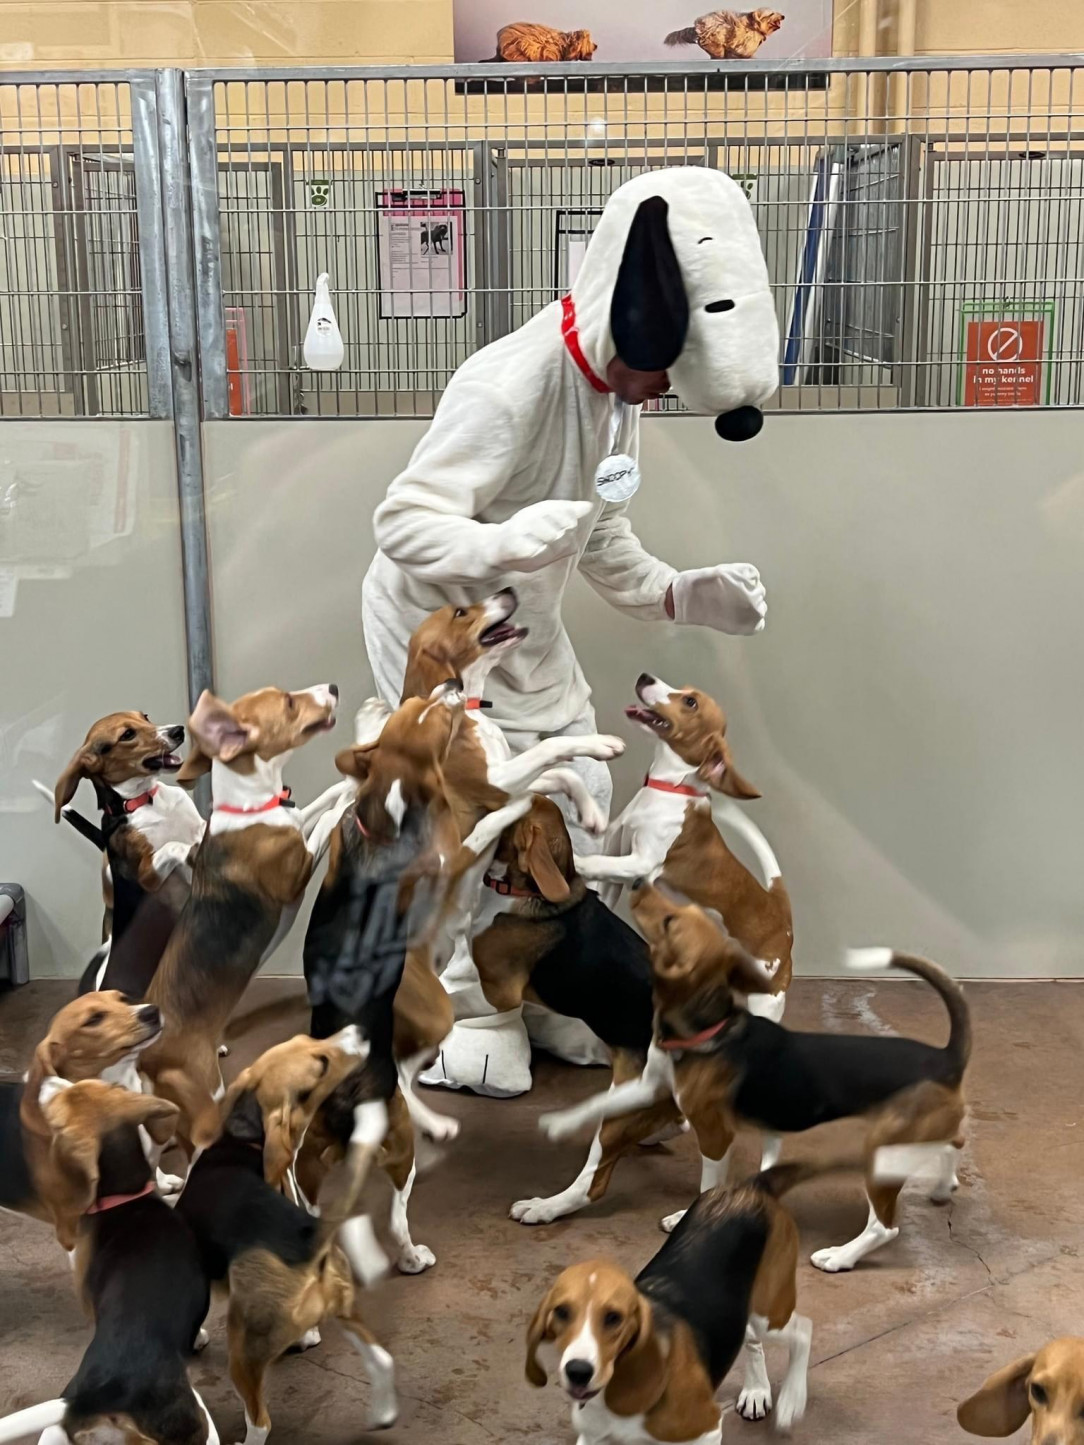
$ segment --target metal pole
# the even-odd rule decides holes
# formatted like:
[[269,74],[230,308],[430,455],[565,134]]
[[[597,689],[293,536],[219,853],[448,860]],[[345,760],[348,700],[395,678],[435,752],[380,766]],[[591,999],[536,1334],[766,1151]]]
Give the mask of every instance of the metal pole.
[[201,692],[213,685],[213,662],[209,570],[201,446],[199,390],[191,216],[189,206],[190,191],[183,73],[177,69],[156,72],[157,109],[167,276],[171,371],[181,539],[189,703],[193,708]]
[[215,124],[214,82],[203,77],[187,79],[187,128],[190,170],[195,268],[195,289],[204,420],[221,419],[229,417],[224,310],[222,301],[220,224],[218,185],[218,155]]
[[173,417],[173,398],[169,339],[168,288],[166,269],[155,85],[152,75],[133,78],[130,87],[142,299],[144,312],[148,390],[148,416],[157,419]]

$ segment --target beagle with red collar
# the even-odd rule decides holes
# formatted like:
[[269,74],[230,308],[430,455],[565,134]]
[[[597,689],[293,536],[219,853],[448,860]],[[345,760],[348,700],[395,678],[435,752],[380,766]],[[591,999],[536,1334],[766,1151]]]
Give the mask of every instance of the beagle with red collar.
[[366,1060],[369,1047],[352,1025],[327,1039],[316,1040],[300,1035],[267,1051],[234,1081],[223,1103],[223,1134],[195,1161],[175,1211],[195,1236],[207,1275],[229,1291],[229,1373],[246,1411],[245,1445],[263,1445],[271,1428],[264,1387],[267,1369],[280,1355],[333,1316],[361,1355],[372,1385],[374,1429],[392,1425],[397,1415],[393,1361],[360,1318],[352,1269],[335,1239],[344,1222],[356,1216],[365,1179],[381,1145],[387,1125],[387,1110],[380,1100],[367,1101],[356,1110],[346,1159],[326,1176],[315,1214],[291,1202],[279,1189],[314,1114],[343,1079]]
[[[672,1097],[696,1133],[702,1158],[701,1188],[706,1190],[725,1180],[729,1153],[737,1130],[755,1126],[779,1134],[802,1131],[843,1117],[864,1116],[869,1122],[867,1141],[869,1216],[865,1229],[849,1243],[815,1252],[811,1263],[828,1272],[848,1270],[869,1253],[898,1237],[895,1217],[901,1179],[911,1171],[906,1159],[928,1145],[941,1170],[933,1199],[946,1201],[957,1184],[954,1165],[965,1111],[962,1087],[971,1047],[970,1015],[962,990],[937,964],[886,949],[861,950],[851,955],[851,966],[868,970],[904,969],[929,983],[944,1001],[950,1022],[949,1042],[941,1049],[909,1038],[793,1032],[749,1012],[736,1001],[731,982],[757,969],[757,962],[695,905],[679,906],[653,885],[643,883],[632,896],[633,916],[651,948],[655,1011],[654,1038],[642,1077],[563,1111],[543,1116],[539,1124],[551,1139],[565,1138],[577,1129]],[[896,1154],[905,1162],[895,1177],[885,1173],[885,1161]],[[663,1228],[673,1228],[681,1213],[663,1220]]]
[[[80,983],[80,991],[113,987],[140,997],[146,990],[175,919],[188,898],[191,876],[190,857],[203,835],[204,822],[186,791],[164,780],[181,770],[180,748],[186,735],[182,724],[157,726],[141,712],[118,712],[96,721],[56,782],[52,795],[56,822],[63,818],[103,851],[104,946],[91,961]],[[93,783],[101,821],[96,827],[69,806],[83,780]],[[141,937],[118,958],[117,946],[138,917]]]
[[1084,1338],[1062,1337],[1000,1369],[988,1378],[979,1390],[958,1407],[957,1418],[962,1429],[975,1436],[1004,1437],[1015,1434],[1030,1418],[1032,1445],[1084,1445]]
[[36,1103],[49,1130],[52,1150],[60,1162],[71,1212],[80,1217],[74,1254],[77,1287],[94,1321],[95,1332],[76,1373],[59,1398],[0,1419],[0,1443],[41,1435],[40,1445],[219,1445],[219,1438],[206,1407],[188,1377],[188,1364],[210,1302],[209,1284],[194,1237],[184,1220],[158,1196],[135,1125],[147,1128],[158,1138],[167,1138],[176,1125],[176,1108],[168,1101],[131,1092],[95,1079],[72,1084],[51,1075],[39,1085]]
[[526,1378],[534,1386],[543,1387],[548,1377],[537,1356],[543,1344],[552,1347],[558,1379],[572,1406],[572,1424],[579,1445],[722,1445],[721,1411],[714,1394],[745,1347],[747,1375],[736,1409],[746,1418],[761,1419],[771,1407],[771,1390],[764,1367],[762,1341],[772,1338],[787,1345],[789,1360],[775,1409],[777,1428],[787,1431],[805,1412],[812,1323],[795,1312],[798,1230],[778,1199],[798,1183],[850,1165],[781,1164],[730,1190],[719,1187],[701,1195],[672,1236],[634,1279],[609,1260],[593,1260],[566,1268],[545,1296],[527,1330]]
[[63,1247],[73,1249],[82,1209],[72,1205],[67,1171],[57,1149],[54,1136],[40,1109],[39,1094],[44,1080],[55,1077],[71,1082],[95,1079],[108,1071],[126,1069],[161,1033],[161,1017],[155,1005],[129,1003],[116,991],[83,994],[56,1013],[44,1038],[39,1042],[23,1081],[0,1081],[0,1207],[51,1223]]
[[[423,621],[410,639],[403,697],[424,696],[449,675],[462,678],[467,697],[465,721],[454,740],[444,768],[448,788],[464,837],[483,815],[501,805],[511,793],[566,794],[586,832],[603,833],[607,820],[577,772],[560,765],[581,757],[605,762],[623,753],[624,743],[619,738],[596,734],[544,738],[515,757],[502,730],[485,715],[484,688],[490,672],[528,636],[528,630],[511,622],[519,601],[513,589],[508,587],[474,605],[443,607]],[[489,898],[479,887],[493,852],[490,848],[460,891],[461,907],[447,917],[435,961],[456,1004],[457,1025],[444,1050],[442,1063],[423,1074],[423,1082],[501,1096],[530,1087],[528,1036],[518,1010],[504,1017],[492,1013],[481,997],[471,955],[471,940],[490,922]],[[605,1051],[583,1027],[567,1020],[539,1041],[573,1062],[599,1061]]]
[[174,930],[145,997],[162,1009],[163,1035],[141,1058],[141,1070],[150,1078],[155,1092],[173,1100],[181,1111],[182,1137],[199,1148],[216,1137],[220,1121],[216,1101],[223,1091],[217,1051],[226,1022],[254,974],[288,932],[314,868],[350,795],[341,784],[328,790],[306,809],[295,808],[283,783],[283,769],[294,750],[333,728],[339,690],[332,684],[294,692],[267,687],[227,704],[205,691],[188,721],[194,748],[181,770],[182,781],[212,771],[212,814],[195,862],[191,897]]
[[793,931],[790,902],[775,855],[758,828],[733,803],[721,802],[724,818],[750,847],[762,877],[756,879],[726,845],[712,817],[711,789],[729,799],[753,800],[761,795],[734,767],[726,737],[727,719],[721,707],[704,691],[690,687],[676,689],[645,673],[636,682],[637,703],[627,708],[625,715],[655,738],[655,754],[642,788],[610,828],[603,853],[575,860],[586,881],[600,884],[601,896],[615,908],[623,886],[661,877],[671,889],[721,916],[729,933],[762,965],[763,980],[751,981],[750,1011],[780,1022],[792,973]]

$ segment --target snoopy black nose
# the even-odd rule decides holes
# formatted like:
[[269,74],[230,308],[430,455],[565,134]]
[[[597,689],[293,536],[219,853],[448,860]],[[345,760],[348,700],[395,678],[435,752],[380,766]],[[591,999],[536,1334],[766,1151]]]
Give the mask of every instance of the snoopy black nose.
[[763,415],[757,407],[745,406],[730,412],[718,415],[714,424],[716,432],[721,439],[732,441],[745,441],[753,438],[761,431],[763,424]]

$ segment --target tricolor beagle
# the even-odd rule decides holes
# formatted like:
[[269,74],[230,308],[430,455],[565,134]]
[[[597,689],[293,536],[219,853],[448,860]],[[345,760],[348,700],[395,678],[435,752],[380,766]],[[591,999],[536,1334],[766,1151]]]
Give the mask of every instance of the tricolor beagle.
[[55,1015],[44,1038],[37,1047],[23,1082],[0,1082],[0,1206],[52,1223],[64,1248],[73,1249],[83,1207],[72,1201],[67,1172],[58,1154],[54,1134],[40,1110],[39,1093],[46,1079],[56,1077],[72,1082],[99,1078],[105,1071],[125,1069],[161,1033],[161,1018],[155,1005],[130,1004],[117,991],[88,993],[76,998]]
[[970,1434],[986,1437],[1005,1437],[1016,1433],[1031,1416],[1031,1445],[1084,1445],[1084,1338],[1062,1337],[1002,1368],[987,1379],[979,1391],[957,1407],[958,1424]]
[[333,1090],[367,1056],[368,1046],[352,1026],[325,1040],[314,1040],[301,1035],[269,1050],[234,1081],[223,1103],[224,1133],[195,1161],[175,1211],[193,1231],[209,1278],[229,1287],[229,1365],[231,1379],[245,1407],[247,1445],[262,1445],[272,1427],[264,1392],[265,1373],[276,1358],[333,1315],[360,1353],[373,1388],[374,1429],[392,1425],[397,1415],[393,1361],[359,1317],[352,1271],[335,1239],[342,1223],[355,1214],[368,1170],[380,1147],[388,1122],[383,1102],[368,1102],[357,1110],[347,1160],[327,1176],[315,1215],[291,1202],[279,1189],[315,1112]]
[[[474,939],[473,953],[484,998],[498,1011],[515,1008],[525,1000],[585,1023],[609,1050],[615,1084],[640,1077],[652,1036],[652,978],[649,952],[641,937],[605,906],[576,873],[571,840],[561,812],[551,800],[535,797],[528,814],[504,832],[484,881],[493,914],[491,925]],[[604,1196],[618,1158],[637,1143],[678,1122],[680,1115],[668,1098],[632,1117],[606,1122],[597,1133],[584,1168],[570,1187],[551,1197],[520,1200],[511,1206],[511,1217],[525,1224],[542,1224],[574,1212]]]
[[443,683],[429,700],[408,699],[384,724],[377,741],[361,744],[338,755],[337,767],[358,784],[354,802],[333,835],[327,875],[313,909],[305,941],[305,972],[313,1007],[312,1032],[319,1037],[355,1021],[371,1045],[370,1061],[336,1089],[308,1133],[299,1167],[299,1181],[308,1198],[314,1196],[328,1160],[342,1154],[349,1142],[355,1108],[366,1098],[383,1098],[389,1109],[389,1130],[380,1162],[395,1188],[390,1221],[400,1271],[416,1274],[436,1262],[432,1251],[411,1241],[407,1208],[415,1177],[414,1125],[436,1140],[453,1138],[459,1122],[430,1109],[414,1092],[414,1077],[433,1057],[453,1023],[451,1004],[430,963],[428,941],[443,909],[453,905],[462,875],[530,805],[526,796],[484,816],[461,846],[442,771],[451,743],[463,720],[463,696],[456,683]]
[[727,721],[722,708],[702,690],[690,687],[676,689],[645,673],[636,681],[637,704],[626,708],[626,715],[656,739],[655,755],[642,788],[610,828],[603,853],[577,860],[577,867],[587,881],[600,883],[602,899],[615,908],[623,886],[660,877],[675,891],[721,916],[729,932],[762,966],[764,978],[750,981],[749,1011],[780,1021],[792,972],[793,930],[789,898],[775,856],[759,829],[733,804],[722,804],[726,820],[750,847],[762,875],[758,881],[730,851],[713,820],[710,789],[733,799],[756,799],[760,793],[735,770],[726,737]]
[[[932,962],[884,949],[861,950],[851,956],[852,966],[865,969],[901,968],[929,982],[945,1003],[951,1024],[949,1043],[941,1049],[912,1039],[792,1032],[738,1005],[728,982],[758,970],[758,962],[695,905],[678,906],[658,888],[644,883],[633,893],[633,914],[652,951],[656,1031],[642,1078],[540,1120],[550,1138],[564,1138],[577,1129],[672,1097],[697,1135],[702,1158],[702,1190],[725,1181],[729,1150],[739,1128],[753,1126],[778,1134],[800,1132],[832,1120],[858,1115],[869,1119],[867,1142],[869,1218],[863,1233],[845,1245],[815,1252],[811,1261],[826,1272],[848,1270],[864,1256],[896,1238],[895,1206],[906,1167],[894,1178],[874,1169],[874,1156],[889,1157],[883,1146],[945,1145],[936,1152],[942,1170],[933,1198],[947,1200],[956,1183],[954,1161],[965,1111],[961,1087],[971,1048],[970,1014],[960,986]],[[680,1214],[663,1221],[671,1229]]]
[[[53,794],[55,820],[64,818],[103,850],[104,946],[92,959],[80,983],[80,990],[119,988],[137,998],[146,991],[174,921],[188,897],[191,877],[190,854],[202,837],[205,824],[185,790],[163,780],[183,766],[178,751],[186,737],[183,725],[155,726],[143,712],[119,712],[95,721],[56,783]],[[69,807],[82,780],[92,782],[101,814],[97,828]],[[141,929],[140,945],[117,956],[117,947],[138,915]]]
[[196,1146],[208,1144],[218,1133],[219,1113],[215,1100],[222,1092],[217,1050],[226,1021],[254,974],[289,930],[313,870],[348,799],[342,785],[330,789],[306,809],[295,809],[283,784],[282,769],[294,750],[333,727],[339,689],[328,684],[293,693],[271,688],[245,695],[230,706],[205,691],[188,723],[195,743],[180,776],[189,780],[210,768],[212,775],[213,812],[196,860],[190,899],[175,928],[146,997],[161,1008],[165,1023],[162,1038],[143,1055],[140,1068],[151,1078],[155,1092],[173,1100],[181,1110],[182,1136]]
[[218,1445],[218,1437],[206,1407],[188,1378],[187,1367],[209,1304],[209,1286],[192,1233],[182,1218],[157,1195],[136,1124],[163,1140],[174,1131],[177,1110],[170,1102],[94,1080],[70,1084],[52,1075],[39,1088],[38,1105],[51,1133],[53,1151],[62,1169],[71,1205],[80,1214],[75,1263],[77,1285],[93,1317],[96,1331],[76,1374],[57,1399],[0,1420],[0,1442],[16,1441],[41,1432],[42,1445]]
[[721,1445],[721,1412],[714,1395],[745,1346],[747,1377],[736,1408],[745,1418],[760,1419],[772,1408],[771,1389],[764,1366],[762,1340],[775,1338],[788,1346],[789,1362],[776,1406],[776,1427],[786,1431],[805,1413],[812,1323],[795,1312],[798,1230],[778,1198],[797,1184],[844,1165],[791,1164],[776,1166],[733,1189],[718,1187],[700,1196],[677,1229],[635,1279],[609,1260],[593,1260],[566,1268],[549,1291],[528,1326],[526,1376],[531,1385],[544,1386],[547,1376],[536,1355],[544,1342],[553,1346],[559,1380],[572,1405],[572,1423],[579,1445],[662,1445]]

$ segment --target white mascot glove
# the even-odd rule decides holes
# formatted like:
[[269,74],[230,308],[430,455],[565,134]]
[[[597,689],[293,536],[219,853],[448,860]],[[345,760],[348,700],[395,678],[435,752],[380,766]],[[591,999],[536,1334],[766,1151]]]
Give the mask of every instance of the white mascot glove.
[[577,550],[577,534],[580,524],[594,509],[594,502],[547,500],[526,506],[497,527],[498,534],[492,560],[499,570],[530,572],[538,570],[557,560],[574,554]]
[[733,563],[681,572],[672,582],[674,617],[677,622],[708,626],[724,633],[746,635],[764,630],[767,608],[766,593],[756,566],[745,563]]

